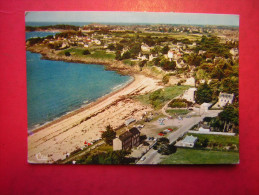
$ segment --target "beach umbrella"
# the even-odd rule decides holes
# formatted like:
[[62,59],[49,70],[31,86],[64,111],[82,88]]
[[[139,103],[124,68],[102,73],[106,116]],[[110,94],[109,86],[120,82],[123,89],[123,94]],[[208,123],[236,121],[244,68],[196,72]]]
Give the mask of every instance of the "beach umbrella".
[[85,144],[87,144],[86,140],[84,143]]

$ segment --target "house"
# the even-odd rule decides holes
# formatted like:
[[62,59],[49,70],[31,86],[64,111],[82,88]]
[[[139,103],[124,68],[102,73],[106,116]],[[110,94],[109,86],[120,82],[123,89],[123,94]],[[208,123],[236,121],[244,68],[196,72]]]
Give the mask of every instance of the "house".
[[140,132],[135,126],[133,129],[132,127],[129,131],[132,135],[132,148],[134,146],[138,146],[140,143]]
[[190,89],[186,90],[182,96],[182,99],[186,99],[187,101],[195,103],[195,91],[197,91],[197,88],[188,88]]
[[119,136],[119,137],[114,139],[113,142],[113,150],[129,150],[133,147],[137,147],[140,143],[140,138],[139,140],[140,133],[138,129],[134,127],[128,131],[127,131]]
[[169,50],[167,56],[171,62],[172,58],[173,60],[174,52],[172,50]]
[[186,136],[183,140],[179,141],[175,144],[175,146],[180,147],[184,147],[193,148],[198,139],[198,138],[191,135],[192,136]]
[[131,123],[137,121],[133,118],[129,118],[131,119],[126,120],[124,124],[126,125],[124,126],[127,126]]
[[217,103],[218,108],[219,107],[223,107],[227,104],[232,104],[234,98],[234,94],[232,93],[233,94],[224,93],[220,92],[218,99],[219,99]]
[[150,47],[148,45],[144,44],[142,45],[141,46],[141,50],[144,52],[150,52]]

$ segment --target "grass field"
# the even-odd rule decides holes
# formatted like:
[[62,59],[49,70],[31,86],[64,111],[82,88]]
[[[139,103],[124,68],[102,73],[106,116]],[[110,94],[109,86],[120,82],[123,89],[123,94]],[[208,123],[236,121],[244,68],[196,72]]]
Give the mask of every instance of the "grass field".
[[237,152],[228,152],[216,151],[202,150],[190,149],[178,148],[176,153],[170,155],[164,159],[161,163],[162,164],[235,164],[239,163],[239,153]]
[[239,145],[239,136],[232,136],[218,135],[214,135],[198,134],[193,134],[189,133],[186,135],[191,135],[199,138],[197,139],[199,140],[203,140],[208,139],[209,143],[216,143],[220,145],[224,146],[232,144]]
[[88,58],[105,59],[115,59],[115,54],[109,54],[102,50],[100,50],[92,51],[91,54],[85,55],[83,55],[83,51],[87,49],[79,48],[70,48],[65,50],[64,50],[59,53],[59,55],[65,55],[65,52],[70,52],[70,54],[75,56]]
[[[188,86],[178,86],[177,85],[173,86],[167,87],[161,90],[157,90],[148,94],[137,96],[136,99],[145,104],[152,104],[155,109],[159,109],[168,101],[176,97],[181,94],[190,87]],[[150,97],[156,95],[157,97],[154,101],[150,100]]]

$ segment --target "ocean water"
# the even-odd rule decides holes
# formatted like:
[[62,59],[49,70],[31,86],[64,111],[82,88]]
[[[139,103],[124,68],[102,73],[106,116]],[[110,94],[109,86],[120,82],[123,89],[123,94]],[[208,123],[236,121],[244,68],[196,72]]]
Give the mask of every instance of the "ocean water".
[[132,80],[132,77],[120,75],[113,71],[105,71],[105,67],[102,65],[94,65],[57,61],[45,60],[41,59],[41,55],[27,51],[26,53],[27,61],[27,93],[28,115],[28,130],[34,129],[36,127],[63,115],[95,100],[125,85]]
[[49,35],[54,35],[58,32],[54,32],[40,31],[34,31],[30,32],[26,32],[26,40],[31,39],[29,38],[41,37],[45,37]]

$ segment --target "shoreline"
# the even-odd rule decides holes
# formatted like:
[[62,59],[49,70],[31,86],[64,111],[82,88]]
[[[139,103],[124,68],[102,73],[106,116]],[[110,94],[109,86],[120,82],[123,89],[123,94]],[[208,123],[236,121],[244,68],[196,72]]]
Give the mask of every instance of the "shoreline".
[[80,108],[77,108],[67,112],[67,113],[58,117],[57,117],[50,121],[48,121],[38,127],[28,130],[28,136],[30,136],[44,129],[61,121],[73,116],[90,108],[98,104],[119,92],[131,85],[135,80],[135,75],[129,75],[133,78],[130,81],[118,89],[110,92],[111,93],[106,94],[103,96],[98,98],[94,101],[86,105],[82,104]]
[[[136,120],[140,120],[144,114],[153,110],[150,106],[141,103],[131,98],[132,95],[138,95],[147,93],[161,88],[158,84],[158,80],[153,79],[136,73],[133,80],[125,86],[120,89],[113,92],[84,107],[74,111],[58,119],[39,128],[31,135],[27,136],[28,142],[28,162],[41,163],[52,163],[60,159],[64,159],[67,153],[70,153],[77,149],[84,147],[85,140],[89,143],[101,138],[101,134],[109,124],[115,130],[123,126],[125,121],[129,118],[135,118]],[[36,159],[38,153],[49,157],[49,160],[43,162]]]
[[[109,124],[115,130],[123,126],[125,121],[129,118],[135,118],[136,120],[140,120],[144,114],[153,110],[150,106],[145,105],[131,98],[132,95],[141,95],[161,88],[160,79],[143,71],[137,66],[129,66],[120,61],[113,60],[86,58],[78,58],[75,56],[65,57],[67,56],[57,56],[58,53],[45,47],[40,46],[26,49],[28,51],[42,55],[42,59],[51,60],[63,61],[76,63],[105,65],[105,70],[110,71],[115,71],[119,74],[132,76],[134,78],[124,86],[104,96],[89,104],[74,110],[48,123],[34,129],[30,135],[28,132],[28,162],[37,163],[52,163],[58,160],[65,158],[66,154],[71,152],[84,146],[85,141],[92,142],[100,139],[103,131]],[[48,160],[43,162],[38,160],[36,157],[39,153],[43,155],[48,156]]]

